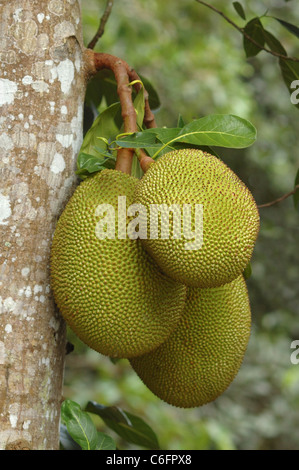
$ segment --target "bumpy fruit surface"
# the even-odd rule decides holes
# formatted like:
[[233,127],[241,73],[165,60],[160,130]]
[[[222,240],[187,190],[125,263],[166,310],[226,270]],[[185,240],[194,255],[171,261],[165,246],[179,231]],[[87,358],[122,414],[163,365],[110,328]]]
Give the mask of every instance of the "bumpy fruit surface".
[[147,387],[162,400],[174,406],[187,408],[201,406],[214,400],[227,389],[240,368],[250,335],[251,316],[247,290],[243,275],[230,283],[220,287],[208,289],[188,288],[185,310],[176,329],[162,345],[152,352],[130,360],[132,366]]
[[[231,169],[216,157],[199,150],[187,149],[170,152],[164,155],[156,162],[151,165],[137,186],[133,202],[143,205],[146,209],[142,222],[147,228],[142,244],[159,265],[163,272],[174,279],[192,287],[216,287],[232,281],[243,272],[251,257],[259,229],[259,213],[255,202],[249,190]],[[154,206],[164,204],[169,208],[173,205],[180,207],[181,222],[170,212],[169,237],[162,234],[160,222],[156,238],[151,233],[152,224],[150,214]],[[200,235],[195,230],[196,226],[200,229],[200,224],[195,225],[195,204],[202,205],[203,215],[202,246],[186,249],[191,240],[186,238],[191,235],[195,240],[200,241]],[[186,218],[187,233],[185,230],[184,204],[191,208],[191,225]],[[179,227],[181,236],[176,235]]]
[[[112,357],[131,357],[142,354],[155,348],[165,341],[177,324],[184,307],[186,288],[163,274],[155,263],[142,247],[139,240],[132,240],[127,236],[123,239],[118,239],[118,196],[126,196],[127,207],[132,203],[133,195],[138,180],[130,176],[115,170],[104,170],[80,184],[68,203],[58,222],[53,241],[51,256],[51,283],[55,299],[59,309],[69,325],[82,341],[92,348],[105,355]],[[101,204],[111,204],[115,210],[115,238],[99,239],[95,232],[100,218],[97,208]],[[108,211],[107,227],[109,221],[113,214]],[[125,225],[130,221],[126,218]]]

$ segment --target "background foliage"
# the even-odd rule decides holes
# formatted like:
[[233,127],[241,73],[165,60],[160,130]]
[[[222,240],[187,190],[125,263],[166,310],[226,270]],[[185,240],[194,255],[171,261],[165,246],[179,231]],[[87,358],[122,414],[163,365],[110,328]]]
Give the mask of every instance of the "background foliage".
[[[84,405],[91,400],[108,405],[117,405],[144,419],[156,432],[162,449],[299,449],[299,366],[290,362],[291,342],[299,338],[298,251],[299,220],[291,197],[281,204],[261,210],[261,229],[252,262],[253,273],[248,283],[253,319],[252,334],[245,360],[239,374],[226,393],[212,403],[200,408],[185,410],[177,409],[160,401],[142,383],[124,359],[113,364],[110,360],[87,348],[69,332],[69,339],[75,346],[75,351],[67,357],[64,396]],[[258,130],[258,141],[250,148],[243,150],[221,150],[220,155],[248,186],[259,204],[270,201],[291,190],[299,164],[298,149],[298,109],[291,104],[289,94],[282,80],[277,60],[263,51],[253,58],[246,59],[242,36],[219,16],[193,0],[180,1],[166,0],[116,0],[112,14],[96,50],[119,56],[152,82],[159,94],[161,105],[156,117],[159,126],[175,127],[179,113],[186,121],[213,113],[232,113],[250,120]],[[294,24],[299,24],[299,2],[249,0],[243,3],[248,20],[266,13]],[[106,2],[102,0],[82,1],[85,45],[95,33]],[[263,21],[264,26],[280,40],[290,55],[299,57],[299,40],[273,19],[266,17]],[[223,11],[241,27],[245,25],[230,3],[217,0],[212,4]],[[103,422],[93,417],[99,431],[108,432]],[[130,448],[126,442],[114,435],[119,448]]]

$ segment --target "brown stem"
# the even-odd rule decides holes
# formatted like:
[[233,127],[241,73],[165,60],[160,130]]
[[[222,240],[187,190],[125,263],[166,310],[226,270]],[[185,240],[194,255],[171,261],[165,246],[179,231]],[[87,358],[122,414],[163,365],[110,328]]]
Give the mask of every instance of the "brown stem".
[[88,45],[87,47],[90,49],[94,49],[95,46],[99,39],[103,36],[106,23],[107,23],[109,17],[112,10],[114,0],[108,0],[105,9],[103,16],[101,18],[100,22],[99,27],[95,35]]
[[[136,72],[124,61],[110,54],[93,52],[89,49],[85,49],[85,61],[87,69],[86,73],[87,77],[96,74],[97,70],[108,69],[113,71],[117,84],[117,91],[120,101],[124,126],[124,132],[136,132],[138,129],[136,119],[136,113],[132,99],[132,88],[129,82],[138,80],[134,85],[136,92],[140,90],[142,86],[140,78]],[[134,154],[134,149],[120,148],[117,154],[116,169],[129,174],[131,173],[132,162]],[[148,100],[148,93],[144,88],[145,108],[144,124],[148,127],[156,127],[154,116],[150,108]],[[140,153],[140,162],[146,155],[142,150]],[[142,163],[141,167],[146,167]]]
[[[130,82],[127,64],[122,60],[109,54],[101,53],[93,53],[94,63],[96,71],[106,68],[113,71],[117,84],[117,91],[120,101],[124,126],[124,132],[137,132],[136,114],[132,99],[132,89],[129,84]],[[131,174],[132,161],[134,154],[134,150],[132,149],[122,148],[118,150],[116,164],[116,169],[125,173]]]
[[[131,82],[137,80],[141,82],[140,78],[136,71],[127,64],[127,62],[109,54],[103,53],[97,53],[87,49],[85,50],[86,58],[87,70],[86,72],[87,76],[94,75],[98,71],[106,68],[112,70],[113,64],[117,61],[121,61],[127,72]],[[149,96],[147,91],[144,87],[145,108],[144,123],[147,128],[153,128],[157,127],[154,115],[151,111],[148,98]],[[137,93],[139,92],[142,86],[141,83],[138,82],[133,85]]]
[[195,0],[199,3],[209,8],[217,13],[221,16],[230,24],[252,43],[257,46],[262,50],[272,55],[281,59],[297,62],[299,62],[299,59],[294,57],[286,56],[266,48],[262,46],[246,33],[243,28],[241,28],[222,12],[215,7],[205,2],[200,0]]
[[[144,88],[145,110],[144,119],[144,123],[147,128],[153,128],[157,127],[155,120],[154,114],[152,112],[150,108],[149,101],[149,95],[146,89]],[[128,73],[131,81],[140,80],[140,78],[138,74],[137,74],[135,70],[129,67]],[[136,92],[140,91],[141,87],[142,87],[141,83],[137,83],[133,86],[135,86]]]
[[269,207],[281,202],[297,192],[297,191],[299,188],[299,184],[295,186],[294,190],[290,191],[290,192],[285,194],[279,198],[275,200],[265,204],[260,205],[256,206],[260,209],[261,208]]

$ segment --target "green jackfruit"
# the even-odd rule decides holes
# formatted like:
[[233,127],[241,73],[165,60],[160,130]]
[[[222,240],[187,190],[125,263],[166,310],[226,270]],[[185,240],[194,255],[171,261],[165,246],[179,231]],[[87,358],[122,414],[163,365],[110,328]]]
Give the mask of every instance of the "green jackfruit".
[[188,288],[185,309],[177,328],[164,343],[152,352],[130,360],[131,365],[147,387],[161,399],[172,405],[185,408],[201,406],[214,400],[227,389],[240,368],[250,335],[251,315],[247,289],[243,276],[239,276],[236,280],[221,287],[204,289],[196,288]]
[[[136,187],[134,202],[140,204],[146,209],[140,216],[141,225],[147,227],[140,236],[143,246],[155,260],[165,274],[182,283],[192,287],[217,287],[230,282],[241,274],[250,260],[259,229],[259,213],[251,193],[242,181],[218,158],[200,150],[186,149],[167,153],[151,165]],[[174,207],[179,208],[179,212],[169,211],[169,235],[162,230],[168,226],[159,223],[157,233],[153,232],[153,209],[163,205],[168,210]],[[195,207],[202,204],[202,220],[199,211],[197,223]],[[184,212],[188,205],[191,210],[189,216]],[[193,237],[194,243],[187,238]]]
[[[145,353],[159,346],[167,338],[177,325],[184,306],[186,287],[165,276],[153,260],[143,249],[139,240],[132,240],[125,234],[130,218],[126,218],[121,232],[119,214],[118,196],[126,196],[126,210],[132,202],[134,191],[138,180],[130,176],[115,170],[105,170],[81,183],[69,201],[57,224],[54,236],[51,253],[51,283],[56,303],[65,320],[80,339],[93,349],[107,356],[128,358]],[[106,224],[106,231],[110,238],[99,239],[99,228],[104,219]],[[98,208],[103,208],[102,204],[109,204],[106,208],[106,217]],[[112,232],[115,216],[115,238]]]

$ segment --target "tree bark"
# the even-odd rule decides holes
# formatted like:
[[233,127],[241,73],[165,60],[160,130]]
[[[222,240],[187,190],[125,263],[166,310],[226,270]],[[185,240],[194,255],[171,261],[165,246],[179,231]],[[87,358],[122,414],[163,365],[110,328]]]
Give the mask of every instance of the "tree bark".
[[0,268],[1,277],[0,318],[0,449],[59,449],[59,424],[65,349],[65,325],[55,307],[50,290],[49,273],[49,259],[51,240],[56,222],[68,198],[73,191],[76,180],[74,171],[75,161],[82,139],[82,121],[85,86],[80,6],[77,0],[5,0],[0,3],[0,145],[1,154],[0,223],[1,235]]

